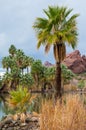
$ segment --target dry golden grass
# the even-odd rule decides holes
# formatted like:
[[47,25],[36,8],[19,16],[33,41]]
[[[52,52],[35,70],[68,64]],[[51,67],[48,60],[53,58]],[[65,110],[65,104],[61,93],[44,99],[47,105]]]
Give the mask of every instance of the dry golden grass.
[[66,102],[64,102],[64,99],[61,105],[58,100],[55,106],[54,106],[51,101],[47,102],[44,103],[42,107],[42,111],[40,119],[40,130],[86,130],[86,110],[84,106],[83,105],[83,104],[78,96],[67,96],[66,98]]
[[67,85],[64,85],[64,91],[76,91],[77,90],[77,86],[69,84],[65,84]]

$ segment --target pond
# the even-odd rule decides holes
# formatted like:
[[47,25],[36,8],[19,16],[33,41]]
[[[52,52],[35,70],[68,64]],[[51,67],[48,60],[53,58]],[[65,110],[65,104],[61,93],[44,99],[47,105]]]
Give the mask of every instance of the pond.
[[[47,100],[52,99],[52,94],[44,94],[38,93],[40,94],[35,94],[37,95],[35,101],[36,102],[32,102],[34,103],[28,108],[29,113],[30,112],[34,111],[39,112],[40,108],[41,108],[41,104],[43,100]],[[7,95],[0,95],[0,119],[1,121],[2,117],[7,116],[5,115],[16,113],[11,109],[10,108],[7,104],[5,99],[7,98]],[[82,94],[78,93],[79,94],[81,98],[84,102],[86,105],[86,94]],[[73,92],[69,93],[65,93],[64,96],[71,95],[76,95],[76,93],[71,93]]]

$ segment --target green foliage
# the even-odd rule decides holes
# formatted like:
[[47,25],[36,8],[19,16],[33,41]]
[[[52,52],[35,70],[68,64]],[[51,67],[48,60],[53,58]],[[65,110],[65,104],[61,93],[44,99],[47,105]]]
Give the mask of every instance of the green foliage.
[[4,68],[8,69],[7,70],[7,73],[11,65],[11,60],[10,56],[6,56],[8,57],[4,57],[2,60],[3,69]]
[[45,67],[44,72],[44,78],[47,80],[45,81],[50,81],[55,80],[55,67]]
[[13,57],[16,53],[16,47],[13,45],[11,45],[9,49],[9,55],[10,53]]
[[19,68],[15,67],[11,70],[11,76],[16,79],[16,78],[20,78],[21,74],[21,70]]
[[28,86],[32,85],[33,81],[32,77],[28,74],[26,75],[22,74],[24,73],[24,69],[26,69],[27,67],[27,73],[29,73],[28,68],[28,67],[30,67],[34,60],[32,57],[26,56],[22,50],[18,49],[15,49],[17,48],[13,45],[11,45],[9,49],[9,56],[3,58],[2,62],[3,68],[6,68],[7,69],[7,73],[4,75],[3,80],[3,84],[7,84],[6,85],[11,87],[9,88],[13,88],[13,86],[17,87],[15,86],[19,85],[20,81],[24,81],[20,83],[22,83],[25,87],[26,86],[26,82]]
[[39,87],[39,84],[42,77],[44,68],[43,67],[41,60],[37,60],[35,61],[34,61],[31,67],[31,73],[34,79],[34,80],[36,87]]
[[62,73],[63,83],[66,83],[70,81],[75,75],[72,71],[67,68],[67,65],[66,67],[63,63],[61,66],[62,70]]
[[78,88],[81,89],[83,89],[85,86],[85,81],[84,80],[80,80],[78,84]]
[[33,86],[34,80],[31,74],[24,74],[26,75],[21,75],[21,77],[19,81],[20,85],[24,86],[28,86],[26,87],[31,88],[32,84]]
[[37,73],[35,74],[40,74],[42,70],[42,64],[41,60],[37,60],[35,61],[34,61],[31,67],[31,73],[33,74]]
[[19,86],[18,85],[17,90],[14,90],[10,91],[10,98],[7,100],[9,105],[10,106],[14,109],[19,112],[26,112],[26,110],[27,110],[29,105],[31,104],[32,100],[31,94],[29,93],[27,88],[25,87]]

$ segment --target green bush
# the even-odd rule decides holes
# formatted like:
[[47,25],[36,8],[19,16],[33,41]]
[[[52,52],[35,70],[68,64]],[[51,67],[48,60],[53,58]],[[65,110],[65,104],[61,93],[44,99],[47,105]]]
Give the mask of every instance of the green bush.
[[80,80],[78,84],[78,88],[81,89],[83,89],[85,86],[85,81],[84,80]]

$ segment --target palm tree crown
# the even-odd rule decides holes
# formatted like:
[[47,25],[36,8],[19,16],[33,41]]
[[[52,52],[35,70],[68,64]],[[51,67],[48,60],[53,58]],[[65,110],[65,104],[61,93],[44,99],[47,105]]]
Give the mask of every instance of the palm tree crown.
[[56,60],[58,60],[58,56],[56,55],[58,55],[57,51],[58,51],[56,48],[56,44],[61,44],[62,42],[62,50],[63,54],[61,58],[62,58],[63,61],[65,54],[65,44],[64,44],[65,42],[72,46],[72,48],[75,48],[77,44],[77,34],[78,36],[77,30],[77,26],[76,19],[78,16],[78,14],[70,15],[70,13],[71,13],[73,9],[69,9],[66,7],[53,6],[49,6],[48,10],[44,10],[45,15],[46,13],[46,18],[37,18],[33,26],[36,29],[38,41],[37,47],[38,49],[41,45],[41,44],[45,45],[45,51],[48,52],[52,44],[53,44],[54,54]]

